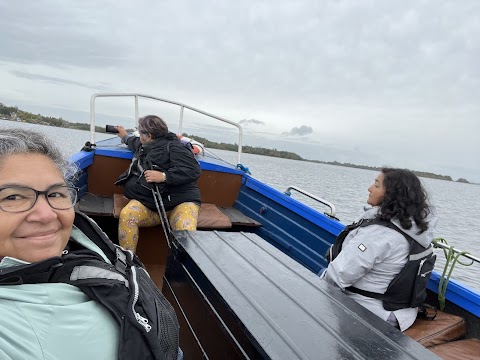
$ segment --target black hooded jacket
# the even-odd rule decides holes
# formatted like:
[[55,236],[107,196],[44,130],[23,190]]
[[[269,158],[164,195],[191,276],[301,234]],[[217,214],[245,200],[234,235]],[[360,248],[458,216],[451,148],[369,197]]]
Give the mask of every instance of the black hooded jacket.
[[128,137],[125,142],[134,155],[129,169],[116,180],[115,184],[125,187],[124,195],[128,198],[140,201],[143,205],[152,210],[157,210],[151,189],[152,183],[147,183],[142,172],[146,170],[157,170],[166,174],[166,183],[158,183],[165,209],[167,211],[184,202],[192,202],[200,204],[201,200],[200,192],[197,185],[197,181],[201,174],[200,166],[191,150],[181,143],[175,134],[170,132],[159,138],[153,139],[150,143],[142,145],[139,137]]

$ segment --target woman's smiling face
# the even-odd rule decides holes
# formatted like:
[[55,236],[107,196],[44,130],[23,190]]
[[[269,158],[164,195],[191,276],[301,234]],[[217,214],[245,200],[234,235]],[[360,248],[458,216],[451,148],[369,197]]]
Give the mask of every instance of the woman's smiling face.
[[[48,203],[44,195],[40,195],[35,204],[31,209],[23,212],[15,213],[6,212],[0,209],[0,256],[7,256],[30,262],[37,262],[52,257],[61,255],[69,239],[75,214],[73,208],[62,210],[53,209]],[[63,176],[50,158],[42,154],[30,153],[24,154],[7,155],[0,162],[0,189],[9,186],[19,186],[28,187],[42,192],[53,185],[61,185],[65,183]]]

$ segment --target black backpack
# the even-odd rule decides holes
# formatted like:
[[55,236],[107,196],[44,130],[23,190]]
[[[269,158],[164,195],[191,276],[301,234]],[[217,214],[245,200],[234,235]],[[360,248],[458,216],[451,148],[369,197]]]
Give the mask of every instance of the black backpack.
[[152,281],[138,257],[131,252],[112,243],[95,222],[82,213],[76,212],[74,224],[103,251],[112,264],[106,263],[100,255],[82,247],[77,243],[70,240],[63,256],[50,258],[37,263],[15,266],[0,270],[0,285],[47,283],[67,283],[77,287],[88,296],[104,306],[116,320],[120,327],[118,359],[127,360],[135,359],[176,360],[178,356],[179,340],[179,326],[174,309]]

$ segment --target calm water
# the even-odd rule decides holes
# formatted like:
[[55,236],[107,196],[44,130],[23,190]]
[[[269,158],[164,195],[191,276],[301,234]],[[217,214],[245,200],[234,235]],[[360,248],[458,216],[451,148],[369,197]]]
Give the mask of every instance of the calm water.
[[[350,223],[362,213],[368,194],[367,190],[378,173],[374,171],[298,161],[247,154],[242,154],[242,164],[248,167],[255,178],[265,182],[277,190],[284,192],[288,186],[294,185],[335,205],[337,212],[336,216],[345,224]],[[467,250],[478,257],[480,256],[480,186],[432,179],[421,178],[429,193],[439,219],[436,236],[445,238],[448,242],[463,250]],[[57,142],[67,155],[71,155],[79,151],[89,139],[89,132],[85,131],[11,122],[0,120],[0,127],[23,127],[35,129],[45,133]],[[480,264],[476,263],[469,267],[464,267],[458,264],[454,271],[454,277],[471,287],[480,291],[480,285],[477,279],[480,275]],[[293,191],[291,196],[323,212],[330,209],[311,199]],[[216,155],[233,164],[237,161],[237,153],[218,150],[212,150]],[[437,250],[437,270],[442,271],[444,264],[444,256],[442,250]],[[104,134],[96,134],[96,141],[113,136]]]
[[[335,205],[336,209],[336,216],[345,224],[351,223],[362,213],[368,197],[368,189],[377,175],[376,171],[321,164],[247,154],[242,154],[242,164],[248,167],[254,177],[265,182],[283,193],[289,186],[294,185]],[[451,244],[480,258],[480,186],[425,178],[420,178],[430,195],[431,202],[435,207],[439,222],[435,236],[444,238]],[[480,284],[477,279],[480,275],[480,263],[475,263],[468,268],[457,264],[453,273],[454,277],[471,287],[480,290]],[[309,205],[323,212],[328,212],[329,208],[292,190],[292,197]],[[237,153],[218,150],[211,150],[219,157],[233,164],[237,162]],[[436,250],[437,256],[436,269],[442,271],[445,264],[443,250]]]

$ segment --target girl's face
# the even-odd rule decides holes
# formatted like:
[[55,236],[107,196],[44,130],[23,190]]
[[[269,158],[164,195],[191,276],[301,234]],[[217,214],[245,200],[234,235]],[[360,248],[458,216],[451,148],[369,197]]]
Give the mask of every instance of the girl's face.
[[379,206],[382,202],[385,195],[385,188],[383,184],[384,177],[384,173],[379,173],[379,174],[372,185],[368,188],[369,195],[368,198],[367,203],[372,206]]
[[[0,209],[0,256],[7,256],[30,262],[37,262],[52,257],[61,255],[69,239],[75,214],[73,208],[62,210],[53,209],[47,202],[45,195],[39,195],[37,201],[31,209],[23,212],[16,213],[6,212]],[[66,185],[63,176],[49,157],[41,154],[14,154],[6,157],[0,164],[0,188],[12,186],[19,186],[28,187],[40,191],[46,190],[53,185]],[[4,201],[9,201],[16,196],[10,194]],[[2,191],[0,191],[0,201],[2,201]]]

